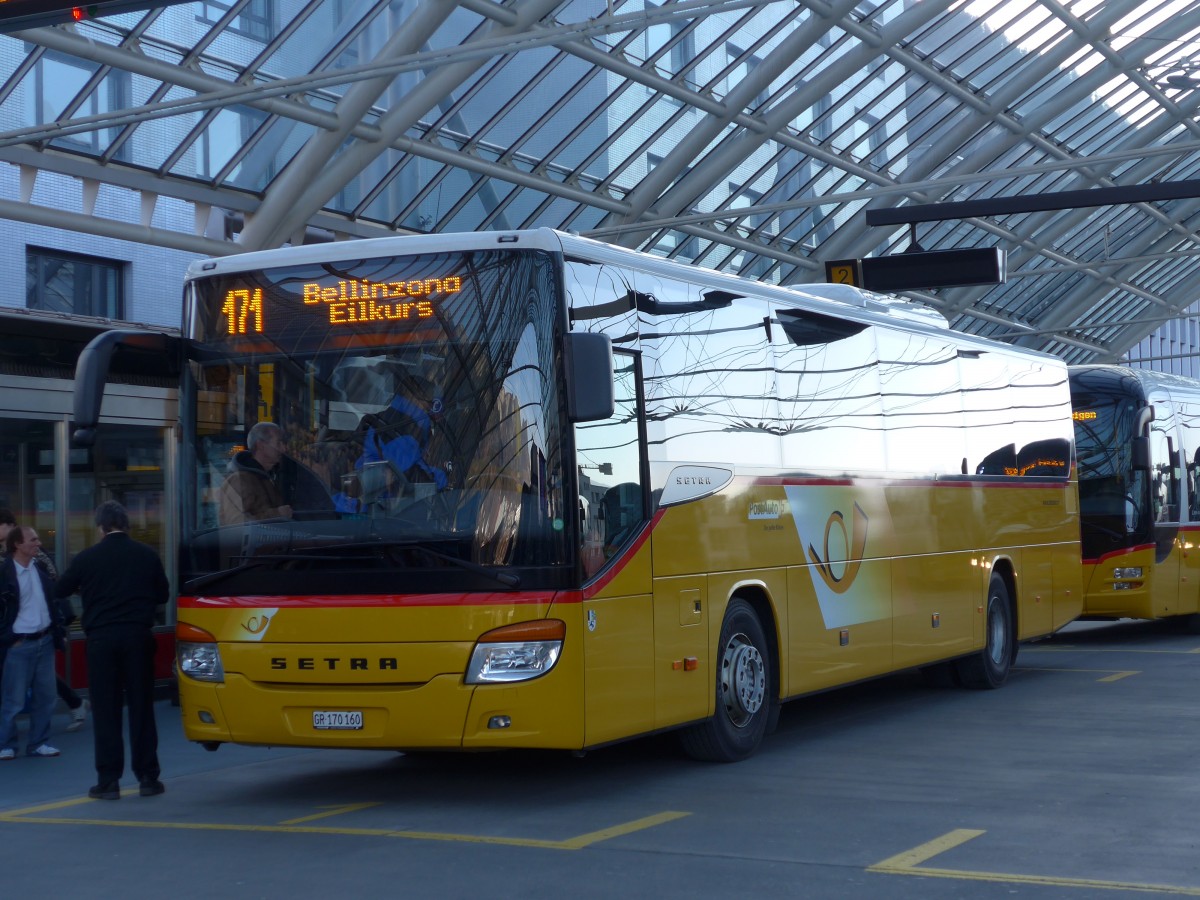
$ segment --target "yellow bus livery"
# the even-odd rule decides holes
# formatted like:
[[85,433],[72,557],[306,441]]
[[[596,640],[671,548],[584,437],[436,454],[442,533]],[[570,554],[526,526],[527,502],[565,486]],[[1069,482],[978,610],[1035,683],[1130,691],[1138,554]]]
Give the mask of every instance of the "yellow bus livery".
[[1170,619],[1193,631],[1200,631],[1200,429],[1200,382],[1180,376],[1108,365],[1070,367],[1075,435],[1078,448],[1084,588],[1084,619]]
[[[912,667],[981,688],[1005,682],[1021,641],[1051,634],[1081,612],[1079,529],[1067,369],[1053,358],[951,331],[942,317],[916,304],[830,284],[781,289],[547,230],[410,237],[288,248],[197,263],[187,276],[182,366],[178,618],[179,688],[186,736],[213,749],[224,743],[341,748],[447,749],[550,748],[579,751],[663,730],[678,730],[687,753],[732,762],[755,752],[788,699]],[[335,323],[313,296],[340,298],[346,284],[430,284],[453,275],[455,290],[424,293],[429,315],[346,317]],[[279,514],[258,519],[224,514],[218,497],[251,471]],[[260,421],[278,424],[287,443],[281,457],[252,451]],[[258,297],[254,332],[229,323],[229,296]]]

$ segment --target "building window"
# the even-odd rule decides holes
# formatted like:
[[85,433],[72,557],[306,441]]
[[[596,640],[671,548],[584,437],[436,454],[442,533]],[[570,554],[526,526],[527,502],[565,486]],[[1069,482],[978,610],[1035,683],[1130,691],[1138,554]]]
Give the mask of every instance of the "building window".
[[75,254],[29,247],[26,254],[27,288],[27,308],[115,319],[124,318],[123,281],[123,264]]
[[[129,73],[112,70],[80,100],[80,95],[88,86],[98,69],[97,65],[82,62],[53,51],[47,51],[36,63],[33,81],[34,90],[28,100],[33,103],[32,122],[47,123],[102,114],[126,108],[130,105],[131,85]],[[105,152],[120,133],[121,128],[103,128],[55,138],[54,145],[95,155]],[[127,143],[117,149],[114,158],[127,161],[129,148]],[[31,53],[32,45],[26,45],[26,51]]]
[[[266,119],[266,114],[253,108],[234,104],[221,110],[207,123],[196,142],[197,154],[197,174],[203,178],[216,179],[237,153],[241,153]],[[264,158],[262,149],[252,152],[224,175],[225,179],[250,190],[264,190],[275,173],[274,159],[269,150]],[[257,167],[246,162],[252,157],[261,162]]]
[[688,30],[692,22],[683,20],[672,20],[667,22],[650,26],[646,32],[648,57],[660,52],[669,43],[674,41],[668,53],[656,63],[658,68],[667,70],[667,77],[673,78],[696,62],[696,50],[694,30]]
[[[764,61],[755,54],[749,54],[732,43],[727,42],[726,50],[733,67],[728,76],[729,91],[731,91],[743,81],[754,76],[755,72]],[[763,107],[768,101],[770,94],[770,85],[763,85],[746,108],[753,110]]]
[[[736,182],[729,182],[727,186],[730,198],[727,205],[732,210],[753,209],[762,203],[764,195]],[[752,212],[743,216],[742,227],[749,230],[759,229],[770,219],[771,214]]]
[[[268,42],[275,34],[272,11],[270,0],[250,0],[228,24],[225,28],[263,42]],[[214,0],[201,0],[199,19],[210,24],[214,24],[227,14],[233,4]]]

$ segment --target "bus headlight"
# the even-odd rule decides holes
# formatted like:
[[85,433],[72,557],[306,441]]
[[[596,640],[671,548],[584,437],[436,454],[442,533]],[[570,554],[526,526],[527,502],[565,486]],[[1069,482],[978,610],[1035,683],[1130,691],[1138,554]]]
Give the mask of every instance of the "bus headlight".
[[1141,579],[1143,575],[1143,567],[1119,567],[1113,569],[1113,579]]
[[206,630],[183,622],[176,624],[176,646],[177,668],[179,673],[195,680],[201,681],[223,683],[224,679],[223,667],[216,638]]
[[560,655],[565,635],[565,623],[557,620],[540,620],[501,627],[481,636],[474,649],[465,674],[465,684],[509,683],[528,680],[542,676],[554,667]]

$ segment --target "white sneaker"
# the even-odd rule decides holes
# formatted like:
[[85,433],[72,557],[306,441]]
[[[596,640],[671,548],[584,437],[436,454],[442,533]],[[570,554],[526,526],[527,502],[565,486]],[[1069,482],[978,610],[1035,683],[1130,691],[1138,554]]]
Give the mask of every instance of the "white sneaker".
[[84,699],[79,707],[72,711],[72,720],[65,730],[68,732],[74,732],[80,730],[85,723],[90,705],[89,701]]
[[0,760],[14,760],[16,755],[15,750],[9,748],[0,750]]
[[45,757],[56,757],[60,755],[60,751],[48,744],[42,744],[36,748],[28,751],[28,756]]

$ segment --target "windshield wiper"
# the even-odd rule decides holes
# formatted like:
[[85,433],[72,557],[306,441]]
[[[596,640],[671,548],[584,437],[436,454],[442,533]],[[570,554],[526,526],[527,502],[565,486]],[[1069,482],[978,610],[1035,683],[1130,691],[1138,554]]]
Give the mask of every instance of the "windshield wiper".
[[[415,550],[492,580],[510,588],[517,588],[521,585],[519,576],[511,572],[491,568],[441,552],[416,541],[355,541],[342,544],[331,544],[307,548],[311,551],[338,551],[352,549],[376,548],[384,551],[386,556],[391,556],[386,550],[401,548]],[[327,553],[308,552],[292,554],[276,554],[257,556],[235,566],[196,577],[185,583],[181,589],[183,593],[193,593],[206,586],[243,572],[295,560],[310,560],[327,561],[338,558]]]
[[315,554],[273,554],[257,556],[238,565],[199,576],[190,580],[182,585],[181,592],[186,593],[193,593],[201,588],[236,574],[254,569],[266,567],[273,564],[294,560],[329,560],[330,556]]
[[438,551],[426,546],[415,544],[415,549],[450,563],[463,569],[492,579],[508,587],[515,588],[520,587],[520,578],[516,574],[506,571],[494,569]]
[[499,570],[463,559],[434,549],[420,540],[381,540],[374,541],[356,541],[334,545],[326,545],[311,549],[334,550],[376,548],[383,550],[388,557],[392,555],[386,551],[397,549],[412,549],[449,563],[462,569],[495,581],[507,587],[517,588],[521,585],[519,576],[509,571]]

